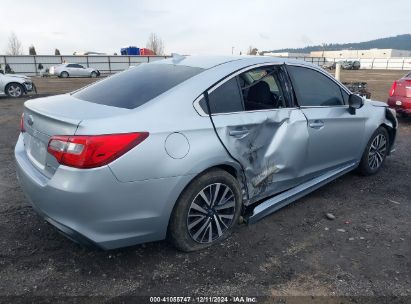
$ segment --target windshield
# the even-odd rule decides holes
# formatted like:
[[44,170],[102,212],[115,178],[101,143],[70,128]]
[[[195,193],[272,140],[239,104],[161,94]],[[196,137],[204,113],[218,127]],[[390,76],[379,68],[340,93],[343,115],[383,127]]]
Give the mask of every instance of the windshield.
[[72,95],[76,98],[99,104],[129,109],[133,109],[138,107],[203,71],[201,68],[167,64],[142,64],[138,66],[112,76],[106,79],[80,90]]

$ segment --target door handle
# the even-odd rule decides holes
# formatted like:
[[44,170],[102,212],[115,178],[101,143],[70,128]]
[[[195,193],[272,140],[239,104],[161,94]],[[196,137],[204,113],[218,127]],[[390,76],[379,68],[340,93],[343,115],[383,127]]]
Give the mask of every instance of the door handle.
[[311,121],[309,124],[310,127],[316,129],[322,129],[320,128],[324,127],[324,122],[320,120],[313,120],[315,121]]
[[250,132],[247,130],[231,130],[230,132],[229,130],[229,135],[235,137],[240,137],[248,134]]

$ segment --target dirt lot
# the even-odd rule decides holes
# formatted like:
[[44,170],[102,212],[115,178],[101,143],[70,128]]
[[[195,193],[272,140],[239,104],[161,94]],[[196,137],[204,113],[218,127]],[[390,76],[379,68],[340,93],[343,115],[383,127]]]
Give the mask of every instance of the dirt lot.
[[[351,301],[385,302],[387,296],[392,297],[387,303],[411,302],[411,193],[411,163],[410,158],[411,136],[411,119],[400,121],[396,153],[388,158],[380,174],[366,178],[350,173],[251,226],[242,226],[225,242],[202,252],[188,254],[177,251],[163,241],[107,252],[85,249],[62,236],[35,213],[27,203],[17,183],[12,150],[18,136],[19,119],[24,100],[11,100],[0,96],[0,296],[102,296],[107,298],[76,298],[83,302],[109,300],[117,296],[194,296],[225,296],[229,295],[256,296],[362,296]],[[385,71],[344,71],[343,81],[367,81],[373,96],[385,100],[392,81],[405,73]],[[36,79],[36,83],[40,93],[46,94],[69,91],[86,84],[89,80]],[[286,298],[285,302],[314,302],[315,298]],[[325,218],[325,212],[332,212],[336,217],[335,221]],[[148,298],[134,298],[135,303],[147,302]],[[6,302],[22,298],[2,298]]]

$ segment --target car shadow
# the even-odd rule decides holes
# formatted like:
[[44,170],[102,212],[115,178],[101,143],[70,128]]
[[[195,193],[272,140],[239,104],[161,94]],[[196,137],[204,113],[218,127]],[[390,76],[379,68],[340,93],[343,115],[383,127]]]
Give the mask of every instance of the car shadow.
[[407,124],[411,123],[411,116],[403,116],[401,117],[397,117],[399,123],[402,124]]

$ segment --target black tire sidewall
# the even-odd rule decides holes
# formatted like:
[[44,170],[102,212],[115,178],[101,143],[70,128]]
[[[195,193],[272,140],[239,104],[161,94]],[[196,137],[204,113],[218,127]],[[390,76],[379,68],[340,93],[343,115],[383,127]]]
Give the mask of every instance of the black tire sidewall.
[[[383,127],[379,127],[373,134],[370,139],[363,153],[360,163],[359,168],[359,172],[364,175],[371,175],[376,173],[380,170],[384,163],[388,152],[390,139],[389,136],[388,131]],[[368,158],[370,147],[375,138],[378,134],[383,134],[385,137],[387,141],[387,150],[384,156],[383,160],[381,164],[378,168],[374,169],[370,167],[368,162]]]
[[69,73],[65,71],[64,71],[60,73],[60,77],[63,78],[68,78],[69,77]]
[[[189,252],[192,251],[200,250],[215,244],[227,238],[231,233],[238,222],[239,217],[241,213],[242,201],[241,189],[237,180],[229,173],[223,170],[215,169],[206,172],[195,178],[186,188],[182,193],[177,201],[172,213],[168,231],[168,238],[178,249]],[[187,222],[188,211],[192,202],[199,192],[207,186],[216,183],[223,183],[230,187],[235,196],[236,202],[236,211],[231,225],[224,233],[221,237],[211,243],[202,244],[197,242],[192,239],[188,231]]]

